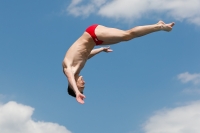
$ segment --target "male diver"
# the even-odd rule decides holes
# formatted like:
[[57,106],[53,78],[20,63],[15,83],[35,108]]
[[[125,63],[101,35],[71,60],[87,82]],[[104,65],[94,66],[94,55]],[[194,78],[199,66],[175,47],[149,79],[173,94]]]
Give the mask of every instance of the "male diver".
[[103,51],[106,52],[112,52],[112,50],[108,47],[103,47],[95,49],[93,49],[95,46],[100,45],[107,45],[116,44],[123,41],[128,41],[133,39],[139,37],[155,32],[160,31],[167,31],[167,32],[171,31],[175,23],[174,22],[166,24],[162,21],[159,21],[158,23],[150,25],[140,26],[135,27],[128,30],[122,30],[114,28],[106,27],[102,25],[95,24],[88,27],[85,31],[71,46],[66,53],[62,64],[63,68],[63,71],[66,76],[68,80],[68,92],[70,96],[76,97],[76,100],[83,105],[85,96],[83,94],[84,87],[85,81],[84,81],[82,76],[79,75],[84,66],[88,59],[99,53]]

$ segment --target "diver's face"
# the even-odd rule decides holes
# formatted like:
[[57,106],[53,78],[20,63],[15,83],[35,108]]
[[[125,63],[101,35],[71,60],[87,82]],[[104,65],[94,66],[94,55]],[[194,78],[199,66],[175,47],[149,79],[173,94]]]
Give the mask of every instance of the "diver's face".
[[83,80],[83,76],[79,76],[77,80],[77,86],[80,92],[84,92],[83,91],[85,87],[85,81]]

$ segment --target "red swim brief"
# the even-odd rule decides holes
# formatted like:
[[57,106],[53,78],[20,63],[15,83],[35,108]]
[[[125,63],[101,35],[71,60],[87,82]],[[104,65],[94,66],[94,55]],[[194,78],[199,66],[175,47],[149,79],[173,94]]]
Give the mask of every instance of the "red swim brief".
[[95,32],[95,30],[98,25],[99,24],[95,24],[90,26],[86,29],[86,32],[90,34],[90,35],[93,39],[97,46],[98,45],[99,45],[103,43],[103,41],[99,40],[96,35]]

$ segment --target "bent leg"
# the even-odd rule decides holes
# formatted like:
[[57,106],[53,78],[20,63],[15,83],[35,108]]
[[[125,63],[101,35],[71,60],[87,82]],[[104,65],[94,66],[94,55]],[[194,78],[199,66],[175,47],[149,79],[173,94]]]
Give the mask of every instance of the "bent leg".
[[100,25],[95,29],[95,33],[98,39],[104,41],[105,44],[112,44],[130,40],[134,38],[146,35],[150,33],[162,30],[167,31],[171,31],[173,26],[174,26],[174,23],[165,24],[163,21],[160,21],[156,24],[151,25],[139,26],[135,27],[129,30],[122,30],[114,28],[110,28]]

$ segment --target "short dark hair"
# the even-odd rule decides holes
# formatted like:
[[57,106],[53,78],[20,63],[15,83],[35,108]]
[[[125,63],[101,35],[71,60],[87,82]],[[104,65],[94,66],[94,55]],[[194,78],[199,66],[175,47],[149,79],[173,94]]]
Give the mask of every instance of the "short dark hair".
[[[76,95],[73,89],[68,85],[68,94],[73,97],[76,97]],[[82,92],[81,92],[82,94],[84,93]]]
[[76,95],[72,88],[68,85],[68,94],[72,96],[72,97],[76,97]]

